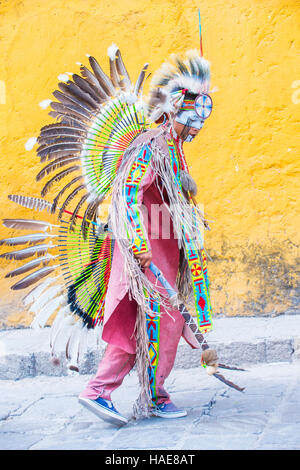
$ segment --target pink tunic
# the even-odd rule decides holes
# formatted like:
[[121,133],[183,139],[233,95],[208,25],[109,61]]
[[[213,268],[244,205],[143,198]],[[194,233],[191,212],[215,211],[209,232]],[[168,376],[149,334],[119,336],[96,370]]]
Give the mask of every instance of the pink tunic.
[[[177,240],[174,236],[172,223],[168,216],[168,210],[163,201],[159,191],[153,170],[149,167],[139,186],[138,199],[138,204],[144,204],[148,212],[148,225],[144,224],[148,229],[148,244],[152,251],[152,261],[162,272],[169,283],[175,288],[176,279],[179,265],[179,250]],[[105,342],[117,346],[131,354],[135,354],[136,344],[134,334],[137,306],[135,301],[130,301],[128,294],[128,283],[124,271],[124,260],[116,241],[113,255],[112,266],[106,298],[102,338]],[[200,348],[189,328],[185,326],[184,320],[179,311],[170,307],[169,312],[173,318],[166,314],[170,328],[174,331],[174,339],[178,344],[178,333],[182,334],[187,342],[194,348]],[[159,286],[151,271],[147,269],[145,273],[149,280],[157,285],[160,292],[167,296],[163,288]],[[163,233],[163,227],[162,220],[169,220],[170,236],[167,232]],[[157,218],[157,210],[159,206],[164,215]]]

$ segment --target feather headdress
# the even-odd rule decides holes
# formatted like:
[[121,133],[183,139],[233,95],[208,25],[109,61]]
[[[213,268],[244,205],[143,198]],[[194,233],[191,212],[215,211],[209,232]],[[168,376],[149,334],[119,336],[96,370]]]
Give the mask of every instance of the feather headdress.
[[154,75],[152,81],[152,90],[151,88],[148,104],[148,112],[149,120],[153,122],[159,119],[164,113],[168,114],[171,112],[176,114],[180,107],[184,99],[183,90],[189,93],[197,95],[201,93],[208,93],[210,85],[210,65],[208,61],[199,55],[198,50],[190,50],[186,52],[186,59],[181,59],[179,55],[171,54],[171,61],[163,63],[162,65]]

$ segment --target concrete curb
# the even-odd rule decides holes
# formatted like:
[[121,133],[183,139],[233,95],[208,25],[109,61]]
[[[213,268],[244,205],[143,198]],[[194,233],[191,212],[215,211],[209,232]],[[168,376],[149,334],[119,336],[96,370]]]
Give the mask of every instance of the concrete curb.
[[[300,358],[300,315],[286,315],[272,318],[268,317],[260,318],[255,317],[247,318],[219,318],[214,320],[214,330],[205,337],[209,345],[217,350],[220,362],[240,366],[250,364],[284,362],[291,362]],[[69,373],[63,351],[60,356],[61,362],[60,366],[55,366],[50,362],[49,347],[49,337],[50,327],[39,331],[28,329],[0,330],[0,380],[16,380],[40,375],[53,376],[63,376]],[[91,374],[95,373],[100,359],[104,353],[105,343],[98,347],[92,337],[89,342],[89,349],[80,365],[80,374]],[[174,368],[191,368],[199,366],[201,351],[191,349],[182,338],[179,345]]]

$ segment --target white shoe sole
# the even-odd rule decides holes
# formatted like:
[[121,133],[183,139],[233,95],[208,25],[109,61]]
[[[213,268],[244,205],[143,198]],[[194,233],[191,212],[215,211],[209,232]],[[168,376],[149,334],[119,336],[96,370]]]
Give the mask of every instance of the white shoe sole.
[[187,416],[187,412],[185,411],[176,412],[170,413],[172,412],[166,413],[165,413],[158,411],[152,411],[152,414],[159,417],[169,419],[179,418]]
[[123,425],[128,423],[128,419],[109,410],[99,404],[95,403],[91,400],[79,397],[78,401],[90,411],[92,412],[105,421],[116,425]]

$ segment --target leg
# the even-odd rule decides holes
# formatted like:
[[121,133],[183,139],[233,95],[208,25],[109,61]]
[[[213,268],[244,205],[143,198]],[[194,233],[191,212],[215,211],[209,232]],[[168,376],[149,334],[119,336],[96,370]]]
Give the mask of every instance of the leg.
[[135,359],[135,354],[130,354],[120,348],[113,345],[109,344],[106,349],[104,356],[99,365],[96,376],[89,382],[85,390],[79,395],[79,402],[89,410],[105,421],[118,426],[128,423],[128,419],[120,414],[115,408],[110,398],[111,393],[121,384],[125,376],[133,367]]
[[97,372],[94,378],[90,380],[85,390],[80,395],[80,397],[95,400],[100,396],[110,401],[112,392],[121,385],[125,376],[130,372],[134,364],[135,358],[135,354],[130,354],[114,345],[108,344],[103,357],[99,364]]

